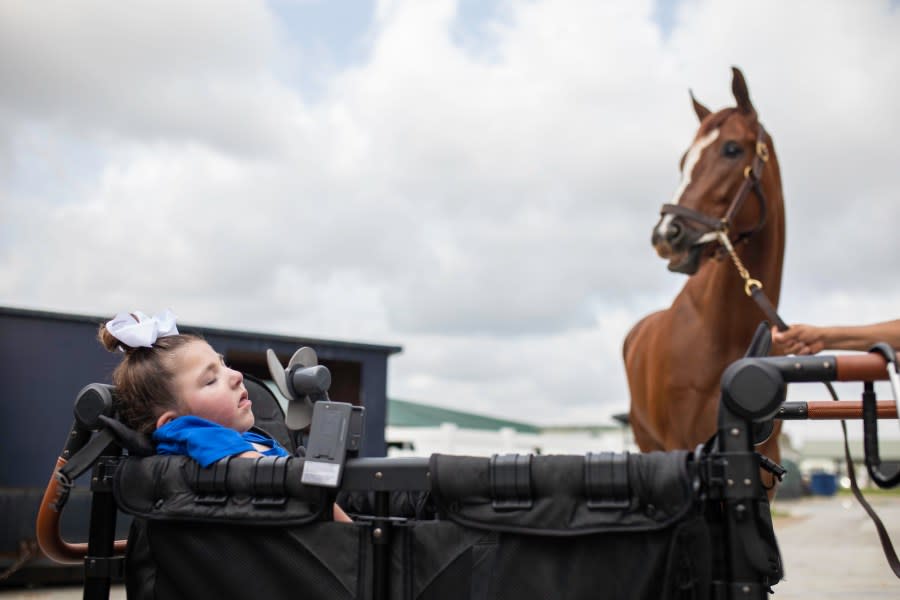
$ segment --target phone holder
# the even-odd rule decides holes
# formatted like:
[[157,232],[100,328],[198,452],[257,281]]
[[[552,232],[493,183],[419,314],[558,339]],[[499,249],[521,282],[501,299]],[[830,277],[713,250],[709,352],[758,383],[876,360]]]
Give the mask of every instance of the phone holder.
[[344,467],[348,458],[357,456],[362,443],[364,420],[364,408],[346,403],[323,401],[315,402],[301,482],[307,485],[336,488],[340,486]]

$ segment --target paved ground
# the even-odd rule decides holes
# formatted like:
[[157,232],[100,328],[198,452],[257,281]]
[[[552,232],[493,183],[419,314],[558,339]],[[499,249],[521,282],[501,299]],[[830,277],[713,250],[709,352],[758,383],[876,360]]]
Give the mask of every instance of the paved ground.
[[[4,600],[81,600],[83,596],[82,588],[60,587],[53,588],[22,590],[15,591],[7,590],[6,591],[0,590],[0,597]],[[126,600],[126,596],[124,588],[120,586],[115,586],[111,591],[110,596],[110,600]]]
[[[774,600],[806,600],[835,598],[843,600],[900,598],[900,580],[893,575],[883,555],[874,527],[861,507],[849,495],[827,498],[817,498],[794,501],[776,501],[776,531],[785,565],[786,579],[775,587]],[[49,588],[36,590],[0,590],[0,600],[76,600],[83,597],[80,588]],[[880,515],[896,545],[900,546],[900,496],[870,498],[870,502]],[[123,588],[114,588],[110,600],[126,600]]]
[[[828,498],[805,499],[798,501],[776,501],[776,533],[785,565],[786,579],[775,587],[774,600],[849,599],[900,599],[900,580],[893,574],[883,554],[875,528],[868,516],[854,498],[844,495]],[[880,516],[896,547],[900,552],[900,496],[866,497]],[[777,517],[785,512],[789,517]]]

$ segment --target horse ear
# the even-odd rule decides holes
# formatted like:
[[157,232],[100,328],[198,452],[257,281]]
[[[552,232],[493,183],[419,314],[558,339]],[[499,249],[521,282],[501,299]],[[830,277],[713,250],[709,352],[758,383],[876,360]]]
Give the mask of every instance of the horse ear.
[[732,89],[738,107],[740,111],[746,114],[756,113],[750,100],[749,93],[744,77],[740,69],[736,67],[732,67],[733,74]]
[[692,90],[689,90],[690,95],[694,109],[701,123],[711,112],[710,110],[698,101],[696,99],[693,94]]

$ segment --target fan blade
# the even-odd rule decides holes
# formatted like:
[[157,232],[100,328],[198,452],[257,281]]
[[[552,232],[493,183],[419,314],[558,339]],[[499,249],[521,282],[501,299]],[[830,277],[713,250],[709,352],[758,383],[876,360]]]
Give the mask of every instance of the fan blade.
[[311,347],[301,347],[294,353],[289,362],[285,371],[289,371],[293,366],[298,365],[305,367],[316,366],[318,363],[317,354]]
[[304,368],[318,365],[317,355],[313,349],[308,347],[302,347],[294,353],[289,362],[287,368],[282,367],[275,354],[271,349],[267,350],[267,362],[274,381],[281,392],[289,401],[285,418],[285,423],[290,429],[295,430],[303,429],[309,426],[312,420],[313,407],[312,402],[308,396],[297,397],[289,386],[287,380],[287,373],[296,366]]
[[289,402],[285,422],[288,428],[295,430],[299,430],[308,427],[312,420],[313,408],[308,396],[298,399],[291,399]]
[[286,372],[280,363],[275,353],[272,349],[267,349],[266,355],[267,363],[271,376],[279,390],[285,398],[292,400],[293,397],[287,385],[286,376]]

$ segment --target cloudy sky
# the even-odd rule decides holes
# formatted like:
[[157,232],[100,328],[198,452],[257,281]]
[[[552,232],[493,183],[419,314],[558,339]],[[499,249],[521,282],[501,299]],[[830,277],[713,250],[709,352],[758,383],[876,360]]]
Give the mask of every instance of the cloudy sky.
[[742,68],[761,118],[774,138],[785,186],[788,237],[781,311],[788,321],[856,323],[897,317],[900,298],[897,225],[900,221],[900,8],[897,1],[758,1],[752,10],[728,1],[638,1],[326,0],[104,2],[88,0],[60,3],[23,0],[0,2],[0,305],[107,316],[124,309],[175,310],[182,323],[403,346],[390,362],[390,396],[544,423],[599,423],[628,406],[620,348],[626,332],[642,315],[667,306],[686,279],[668,272],[649,244],[650,230],[679,181],[678,161],[697,129],[687,89],[713,110],[731,105],[731,65]]

